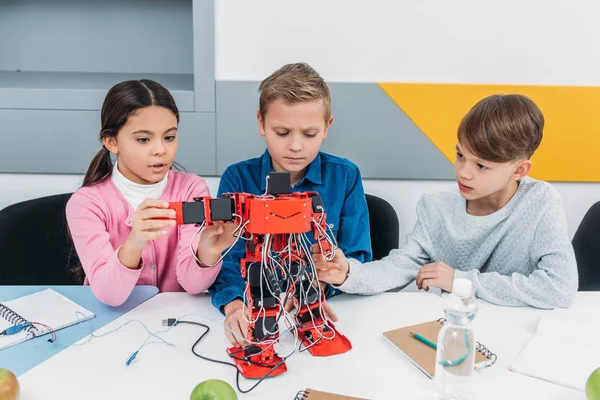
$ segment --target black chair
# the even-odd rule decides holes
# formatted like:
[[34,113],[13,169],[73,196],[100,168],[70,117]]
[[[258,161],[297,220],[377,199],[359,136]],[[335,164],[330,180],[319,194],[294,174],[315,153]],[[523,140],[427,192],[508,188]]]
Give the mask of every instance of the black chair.
[[399,248],[399,219],[393,207],[386,201],[374,195],[366,194],[366,199],[369,212],[370,232],[371,242],[373,254],[373,260],[379,260],[389,254],[391,250]]
[[574,248],[577,261],[579,277],[579,291],[600,291],[600,202],[596,202],[588,211],[582,220],[573,238],[572,243]]
[[70,270],[80,263],[73,248],[67,228],[65,209],[66,204],[72,193],[68,193],[30,200],[15,204],[0,210],[0,285],[63,285],[80,284]]

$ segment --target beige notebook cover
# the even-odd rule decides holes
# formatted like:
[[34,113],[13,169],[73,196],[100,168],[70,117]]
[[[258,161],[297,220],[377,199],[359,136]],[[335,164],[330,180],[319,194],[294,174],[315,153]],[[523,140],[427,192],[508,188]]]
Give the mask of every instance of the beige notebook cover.
[[323,392],[308,388],[299,392],[296,396],[295,400],[367,400],[365,399],[351,397]]
[[[432,342],[437,344],[438,335],[441,328],[445,321],[443,318],[438,320],[405,327],[383,333],[384,337],[395,347],[401,351],[408,359],[430,378],[434,377],[436,354],[436,350],[411,336],[410,332],[418,334]],[[484,346],[477,342],[476,349],[475,365],[477,369],[483,368],[492,365],[496,360],[496,355],[492,353]]]

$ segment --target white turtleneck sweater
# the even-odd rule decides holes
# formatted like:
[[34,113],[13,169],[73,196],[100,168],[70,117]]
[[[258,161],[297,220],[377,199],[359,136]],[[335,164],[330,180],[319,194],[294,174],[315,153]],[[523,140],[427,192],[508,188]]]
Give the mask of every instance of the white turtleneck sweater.
[[157,199],[161,196],[167,185],[169,172],[168,172],[162,180],[154,184],[140,184],[133,182],[125,177],[118,169],[118,164],[115,162],[111,178],[115,186],[135,211],[145,199],[151,198],[152,199]]

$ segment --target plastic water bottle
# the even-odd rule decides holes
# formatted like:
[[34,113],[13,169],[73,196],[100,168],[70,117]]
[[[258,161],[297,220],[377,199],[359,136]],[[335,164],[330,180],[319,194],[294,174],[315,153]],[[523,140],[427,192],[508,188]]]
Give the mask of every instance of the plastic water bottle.
[[447,296],[445,302],[445,308],[446,322],[440,331],[438,338],[435,375],[436,395],[437,399],[456,399],[465,400],[473,398],[472,380],[474,375],[475,351],[475,342],[471,323],[476,315],[478,307],[472,293],[472,281],[465,279],[456,279],[453,284],[452,293]]

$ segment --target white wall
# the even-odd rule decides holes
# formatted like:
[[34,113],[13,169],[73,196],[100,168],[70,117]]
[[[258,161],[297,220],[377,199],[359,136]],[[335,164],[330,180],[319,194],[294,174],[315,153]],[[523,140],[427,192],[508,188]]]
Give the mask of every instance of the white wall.
[[[411,232],[416,219],[415,211],[418,200],[423,193],[447,190],[456,190],[456,184],[452,181],[407,181],[385,180],[363,180],[365,192],[376,195],[385,199],[392,204],[398,214],[400,222],[400,235],[402,243],[406,235]],[[40,175],[0,174],[0,209],[17,202],[44,196],[74,191],[80,186],[83,176],[79,175]],[[553,183],[563,197],[571,236],[574,234],[582,218],[591,205],[600,200],[600,184],[591,184]],[[205,177],[212,195],[216,195],[219,182],[219,177]]]
[[306,0],[299,2],[272,0],[217,0],[216,5],[216,73],[219,80],[261,80],[278,67],[288,62],[305,61],[312,64],[328,81],[368,82],[416,82],[593,85],[600,85],[600,52],[596,51],[600,28],[596,18],[600,13],[600,3],[596,0],[454,0]]

